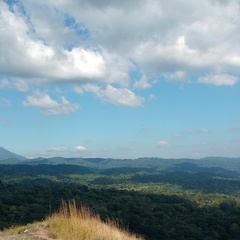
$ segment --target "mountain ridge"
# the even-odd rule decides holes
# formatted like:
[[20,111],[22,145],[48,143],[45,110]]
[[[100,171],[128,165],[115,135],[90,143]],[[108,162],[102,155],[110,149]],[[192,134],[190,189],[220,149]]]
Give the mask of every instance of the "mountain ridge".
[[23,161],[29,160],[28,159],[22,156],[9,151],[9,150],[6,149],[2,147],[0,147],[0,161],[6,160],[9,159],[13,159]]
[[[69,165],[75,165],[90,168],[99,171],[110,169],[122,169],[126,168],[135,169],[133,168],[141,169],[145,169],[161,171],[183,170],[186,165],[185,171],[189,171],[187,169],[194,171],[196,170],[201,171],[209,171],[209,170],[222,172],[231,171],[240,174],[240,158],[222,157],[207,157],[199,159],[182,158],[176,159],[169,159],[154,157],[145,157],[134,159],[125,159],[103,158],[85,158],[81,157],[71,158],[58,157],[46,158],[42,158],[29,159],[22,157],[3,148],[0,148],[0,164],[14,164],[37,165],[60,165],[64,164]],[[3,156],[7,156],[7,158],[3,160]]]

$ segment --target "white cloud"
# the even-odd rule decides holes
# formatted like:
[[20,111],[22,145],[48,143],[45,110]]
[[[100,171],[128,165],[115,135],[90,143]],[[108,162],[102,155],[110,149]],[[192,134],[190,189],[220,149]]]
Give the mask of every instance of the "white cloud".
[[[123,2],[121,6],[105,2],[106,11],[101,11],[98,4],[91,4],[87,10],[81,17],[87,22],[94,33],[94,37],[105,47],[115,51],[120,55],[129,57],[139,64],[146,73],[162,75],[169,79],[178,78],[183,79],[192,74],[204,71],[209,72],[215,72],[221,69],[225,71],[227,67],[231,71],[239,71],[235,66],[239,66],[240,62],[235,51],[240,51],[237,41],[236,32],[239,28],[238,19],[238,5],[236,1],[229,1],[225,5],[211,1],[203,1],[200,6],[192,1],[169,1],[165,2],[149,1],[141,1],[141,5],[133,6],[130,2],[127,6]],[[178,13],[171,14],[173,5],[179,9]],[[144,20],[137,18],[136,13],[141,16],[145,16]],[[76,11],[72,10],[72,13],[77,17]],[[97,16],[93,21],[91,15]],[[233,38],[229,38],[232,34]]]
[[[2,20],[4,24],[2,31],[2,46],[7,49],[4,45],[8,42],[12,42],[12,51],[7,54],[4,50],[2,55],[13,59],[14,53],[18,51],[21,64],[21,70],[27,74],[27,69],[23,67],[30,63],[34,67],[33,71],[29,71],[30,76],[34,71],[40,78],[42,73],[44,77],[66,79],[66,75],[70,79],[78,77],[79,82],[85,78],[101,78],[101,81],[115,81],[125,84],[129,81],[128,71],[133,67],[128,59],[132,59],[149,74],[153,71],[168,78],[182,78],[190,74],[194,71],[200,71],[205,70],[213,72],[222,67],[237,71],[240,63],[237,32],[239,28],[238,3],[234,1],[229,1],[225,4],[205,0],[199,5],[189,0],[181,1],[171,0],[165,3],[152,0],[138,2],[136,1],[118,3],[107,1],[103,3],[82,1],[73,1],[50,1],[46,2],[32,1],[23,1],[24,7],[30,17],[28,20],[18,12],[10,12],[5,3],[2,2]],[[88,26],[83,28],[90,32],[90,39],[83,41],[74,28],[74,26],[66,25],[66,16],[71,17],[76,24]],[[12,67],[15,65],[15,71],[20,71],[20,64],[15,60],[10,67],[9,71],[13,71]],[[72,50],[62,50],[64,46],[69,44],[74,46]],[[178,13],[171,14],[173,5],[179,9]],[[86,49],[86,45],[90,45],[97,50]],[[49,71],[43,71],[43,69],[51,69],[52,74],[48,75]],[[143,19],[138,16],[145,16]]]
[[129,73],[134,67],[133,63],[127,58],[124,56],[119,55],[121,54],[117,54],[114,52],[109,52],[107,49],[107,45],[106,47],[103,51],[102,49],[102,54],[105,61],[107,72],[106,70],[105,82],[112,83],[117,83],[122,86],[128,86],[130,82]]
[[163,148],[170,147],[170,143],[166,141],[160,140],[162,141],[158,141],[156,144],[157,146]]
[[11,84],[10,84],[9,80],[5,79],[1,79],[0,82],[0,89],[4,89],[9,88]]
[[177,71],[165,73],[163,75],[166,79],[173,80],[179,80],[177,81],[181,80],[186,81],[185,76],[186,78],[187,73],[186,75],[186,71],[180,70],[178,71],[177,69]]
[[151,101],[155,101],[159,98],[154,94],[150,94],[149,96],[149,100]]
[[[0,71],[6,79],[0,80],[0,89],[13,87],[19,91],[27,91],[36,84],[66,83],[91,84],[102,86],[98,88],[99,92],[93,91],[102,101],[110,102],[116,105],[135,106],[142,106],[145,100],[134,93],[128,86],[132,85],[134,89],[148,89],[152,83],[147,80],[153,78],[160,79],[164,78],[169,80],[194,81],[190,76],[199,76],[203,71],[207,75],[196,80],[201,83],[211,84],[216,86],[236,84],[239,80],[236,76],[240,74],[240,48],[239,44],[240,32],[239,2],[235,0],[224,1],[204,0],[199,4],[191,0],[181,0],[158,1],[152,0],[134,1],[89,1],[83,0],[51,1],[16,1],[16,6],[10,9],[6,2],[0,0]],[[139,71],[144,77],[140,80],[133,82],[130,78],[131,71]],[[74,90],[80,93],[84,88],[80,86]],[[57,114],[51,111],[47,113],[45,108],[44,114]],[[66,102],[63,98],[61,105],[67,106]],[[172,15],[172,8],[179,9]],[[112,87],[116,85],[121,88]]]
[[[101,89],[98,85],[92,84],[86,84],[82,86],[82,89],[87,92],[91,92],[96,93],[100,91]],[[81,90],[79,90],[77,88],[77,92],[80,91],[80,95],[81,94]]]
[[75,149],[75,150],[80,151],[86,151],[88,149],[86,147],[79,145],[80,146],[76,146]]
[[74,79],[83,78],[87,78],[92,79],[97,78],[104,77],[105,71],[105,63],[100,53],[95,52],[90,50],[86,50],[82,48],[74,48],[70,51],[66,51],[65,49],[65,57],[66,57],[65,61],[60,64],[60,69],[59,67],[60,72],[56,74],[58,78],[64,77],[64,79],[72,78]]
[[184,46],[185,44],[185,37],[184,36],[180,36],[179,38],[178,36],[177,42],[176,40],[177,45],[181,45]]
[[29,88],[28,83],[25,81],[21,79],[15,79],[13,83],[14,87],[17,91],[24,92],[28,90]]
[[74,89],[75,92],[82,95],[84,93],[84,89],[83,88],[79,86],[75,86]]
[[89,150],[86,147],[82,146],[76,146],[75,148],[71,148],[64,146],[53,146],[51,147],[50,147],[44,151],[43,150],[40,154],[39,152],[38,155],[55,156],[57,152],[58,153],[62,156],[70,157],[74,156],[75,153],[76,155],[76,152],[85,151]]
[[110,85],[107,85],[106,89],[102,90],[98,93],[97,94],[101,99],[105,101],[105,100],[117,105],[136,106],[142,106],[144,102],[144,99],[141,97],[136,95],[133,92],[126,88],[117,89]]
[[239,80],[239,78],[238,77],[227,74],[222,74],[218,75],[210,75],[205,77],[201,77],[199,78],[199,82],[213,85],[220,86],[226,85],[228,86],[232,86],[238,82]]
[[63,46],[51,45],[51,41],[47,42],[40,40],[42,36],[34,36],[30,34],[31,30],[30,25],[20,13],[12,12],[10,11],[4,2],[0,2],[0,20],[1,24],[0,31],[1,38],[0,39],[0,71],[12,76],[20,77],[24,77],[28,79],[37,78],[41,81],[45,82],[68,81],[85,81],[88,79],[102,78],[105,74],[105,63],[100,53],[90,49],[86,49],[82,47],[74,47],[70,50],[64,49]]
[[83,87],[85,91],[89,91],[94,93],[104,102],[109,102],[115,105],[120,105],[133,107],[137,106],[141,106],[143,105],[145,100],[142,97],[138,96],[133,92],[126,88],[122,88],[118,89],[108,84],[105,88],[101,88],[95,85],[89,84],[84,86]]
[[11,78],[11,80],[10,80],[3,78],[4,79],[0,80],[0,89],[11,89],[13,88],[20,92],[24,92],[28,90],[29,88],[28,82],[24,79],[16,78]]
[[27,101],[24,101],[24,106],[29,107],[29,106],[33,106],[43,108],[53,108],[58,106],[58,103],[56,101],[52,100],[48,94],[40,92],[41,91],[36,91],[32,96],[28,96],[27,99]]
[[151,85],[148,81],[146,76],[144,76],[138,81],[136,81],[133,87],[137,89],[143,89],[150,88],[151,86]]
[[52,115],[65,114],[72,113],[78,110],[79,110],[79,105],[75,103],[70,103],[66,98],[62,96],[61,98],[61,102],[60,103],[54,100],[52,100],[48,94],[39,91],[35,91],[33,95],[31,95],[27,96],[27,99],[22,103],[26,107],[36,107],[40,108],[41,113],[45,114],[46,115]]
[[54,146],[56,147],[52,147],[48,148],[48,151],[51,152],[64,152],[69,150],[67,147],[63,146]]

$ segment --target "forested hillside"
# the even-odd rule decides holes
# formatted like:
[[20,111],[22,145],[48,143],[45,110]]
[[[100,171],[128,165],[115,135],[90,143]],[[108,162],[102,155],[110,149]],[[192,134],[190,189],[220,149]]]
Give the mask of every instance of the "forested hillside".
[[75,199],[77,203],[89,206],[99,213],[102,219],[111,218],[117,218],[122,227],[127,227],[132,232],[142,235],[147,239],[157,240],[166,239],[238,239],[240,232],[240,178],[231,172],[193,171],[195,166],[190,165],[183,171],[182,166],[169,170],[161,172],[143,168],[117,168],[98,171],[79,166],[67,165],[1,165],[0,170],[1,174],[0,191],[0,229],[6,228],[14,225],[23,224],[43,219],[48,215],[58,209],[62,200]]
[[58,209],[62,200],[68,200],[75,199],[78,205],[86,205],[91,208],[104,219],[118,219],[120,226],[142,236],[146,239],[158,240],[167,239],[239,239],[240,227],[240,158],[208,158],[196,160],[192,159],[172,159],[150,158],[128,159],[80,158],[64,158],[60,157],[50,158],[25,159],[3,149],[2,153],[10,158],[0,160],[0,230],[14,225],[25,224],[37,220],[41,220]]

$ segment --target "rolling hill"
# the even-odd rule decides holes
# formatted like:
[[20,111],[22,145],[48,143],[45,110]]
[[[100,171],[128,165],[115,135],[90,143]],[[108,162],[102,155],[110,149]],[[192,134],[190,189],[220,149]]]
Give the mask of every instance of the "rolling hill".
[[113,169],[118,172],[123,170],[124,172],[128,171],[132,172],[135,169],[143,169],[148,170],[173,172],[177,171],[196,172],[207,172],[225,174],[229,175],[233,175],[240,174],[240,158],[214,157],[210,157],[199,159],[189,159],[185,158],[177,159],[151,158],[145,157],[146,158],[130,159],[123,159],[101,158],[67,158],[61,157],[28,159],[11,152],[3,148],[0,148],[0,164],[13,164],[36,165],[75,165],[92,169],[93,171],[100,172]]

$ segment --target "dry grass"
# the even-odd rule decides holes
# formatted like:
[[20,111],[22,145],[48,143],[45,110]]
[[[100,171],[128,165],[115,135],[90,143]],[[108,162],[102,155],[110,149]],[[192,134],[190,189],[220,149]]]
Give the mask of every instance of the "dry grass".
[[144,239],[131,234],[125,230],[119,228],[118,222],[113,220],[108,219],[106,222],[101,221],[99,214],[95,214],[88,208],[83,206],[79,207],[77,206],[75,200],[67,202],[63,201],[61,205],[60,210],[58,213],[52,215],[48,220],[52,236],[57,239],[68,240],[142,240]]

